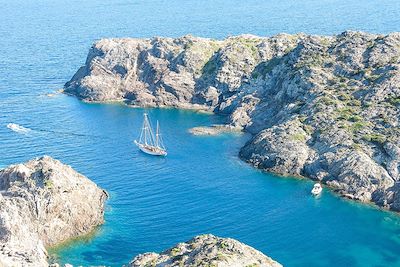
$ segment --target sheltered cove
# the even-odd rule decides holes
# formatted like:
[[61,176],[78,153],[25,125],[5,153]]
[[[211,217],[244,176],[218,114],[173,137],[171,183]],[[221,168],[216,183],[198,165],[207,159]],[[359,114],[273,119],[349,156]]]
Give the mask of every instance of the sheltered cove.
[[240,150],[240,158],[258,168],[283,175],[304,176],[327,184],[342,196],[365,202],[372,202],[386,209],[400,211],[400,131],[399,127],[400,83],[400,33],[382,35],[348,31],[336,36],[296,35],[281,34],[271,37],[244,35],[218,40],[186,36],[180,38],[124,39],[104,39],[95,43],[90,50],[86,62],[65,86],[66,93],[75,95],[85,101],[123,101],[130,105],[146,107],[169,107],[211,110],[219,114],[227,115],[229,127],[241,129],[253,134],[253,138]]

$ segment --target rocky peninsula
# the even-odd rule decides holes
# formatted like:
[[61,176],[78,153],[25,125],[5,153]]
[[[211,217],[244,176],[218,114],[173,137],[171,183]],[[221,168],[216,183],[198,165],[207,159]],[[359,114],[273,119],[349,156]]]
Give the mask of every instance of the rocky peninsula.
[[299,34],[294,35],[282,34],[270,37],[243,35],[217,40],[187,36],[178,38],[126,39],[104,39],[95,43],[90,50],[85,63],[65,86],[65,92],[76,96],[85,101],[123,101],[130,105],[149,107],[171,107],[204,110],[226,115],[229,127],[238,128],[250,133],[254,136],[240,151],[240,158],[261,169],[285,175],[304,176],[327,184],[341,195],[364,202],[371,202],[388,209],[400,211],[400,130],[399,125],[400,111],[400,32],[383,35],[349,31],[335,36],[322,36]]
[[35,267],[48,266],[48,258],[46,247],[56,245],[75,237],[87,234],[103,223],[104,205],[108,194],[87,178],[66,165],[48,156],[44,156],[24,163],[10,166],[0,171],[0,266],[25,267]]
[[227,238],[221,238],[211,235],[200,235],[185,243],[180,243],[173,247],[159,254],[155,253],[147,253],[136,256],[128,266],[131,267],[143,267],[148,266],[161,267],[186,266],[190,267],[205,266],[228,267],[254,267],[258,266],[269,267],[278,267],[283,266],[255,249],[248,246],[233,239]]

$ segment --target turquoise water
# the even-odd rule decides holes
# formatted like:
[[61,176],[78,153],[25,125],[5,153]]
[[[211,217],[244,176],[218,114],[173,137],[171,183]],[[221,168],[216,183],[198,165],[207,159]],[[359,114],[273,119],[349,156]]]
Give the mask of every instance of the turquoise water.
[[[215,0],[197,1],[157,0],[125,1],[0,1],[0,167],[45,154],[58,158],[89,177],[110,193],[105,223],[91,238],[71,243],[56,251],[59,261],[87,266],[102,264],[116,266],[126,263],[136,254],[148,251],[160,251],[180,241],[186,240],[197,234],[208,233],[236,238],[264,252],[287,266],[400,266],[400,216],[341,199],[327,191],[318,199],[312,198],[309,193],[313,183],[303,180],[278,177],[255,170],[238,160],[237,152],[249,136],[194,137],[186,132],[190,127],[221,122],[225,118],[176,110],[149,110],[151,118],[160,120],[169,154],[167,158],[154,158],[139,153],[132,143],[139,130],[143,110],[130,108],[122,105],[85,104],[71,97],[58,94],[52,97],[45,95],[62,87],[84,61],[89,47],[94,40],[104,37],[120,37],[124,36],[149,37],[154,35],[179,36],[187,33],[216,38],[243,33],[270,35],[280,32],[302,32],[318,34],[338,33],[346,29],[356,29],[384,33],[399,30],[400,20],[400,3],[396,1],[289,1],[229,1]],[[25,134],[13,132],[6,127],[7,123],[17,123],[32,130]]]

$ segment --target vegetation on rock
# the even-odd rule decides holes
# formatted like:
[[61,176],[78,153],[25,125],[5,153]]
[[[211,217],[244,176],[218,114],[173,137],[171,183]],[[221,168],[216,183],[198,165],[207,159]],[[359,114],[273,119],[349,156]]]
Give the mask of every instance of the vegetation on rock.
[[241,158],[262,169],[282,174],[305,176],[328,184],[345,196],[364,201],[370,201],[389,209],[400,210],[400,173],[400,134],[399,127],[400,109],[400,33],[384,35],[348,31],[336,36],[294,35],[282,34],[271,37],[262,37],[243,35],[219,41],[189,36],[175,39],[167,38],[141,39],[104,39],[94,44],[88,56],[86,63],[65,86],[65,92],[75,95],[87,101],[123,100],[130,104],[141,106],[169,106],[183,108],[205,109],[228,115],[230,126],[236,129],[241,128],[253,134],[253,138],[240,151]]

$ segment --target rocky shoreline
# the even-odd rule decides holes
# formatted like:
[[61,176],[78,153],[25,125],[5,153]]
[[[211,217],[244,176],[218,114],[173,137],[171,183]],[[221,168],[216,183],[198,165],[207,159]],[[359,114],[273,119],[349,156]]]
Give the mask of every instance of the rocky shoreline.
[[89,233],[97,226],[103,223],[104,207],[108,194],[91,181],[68,166],[48,156],[44,156],[24,163],[10,166],[0,171],[0,266],[25,267],[34,267],[49,266],[46,248]]
[[282,265],[268,257],[262,253],[236,240],[228,238],[221,238],[209,234],[197,236],[185,243],[180,243],[173,247],[159,254],[155,253],[146,253],[138,255],[129,263],[128,267],[144,267],[148,266],[161,267],[186,266],[190,267],[201,266],[234,267],[254,266],[273,267],[281,267]]
[[86,101],[102,101],[119,100],[131,105],[146,107],[170,107],[209,110],[228,116],[229,127],[239,128],[251,133],[254,137],[240,150],[240,158],[258,168],[285,175],[303,176],[325,183],[344,196],[364,202],[372,202],[387,209],[400,211],[400,130],[399,126],[400,84],[400,33],[384,35],[348,31],[335,36],[295,35],[282,34],[271,37],[244,35],[217,40],[187,36],[179,38],[125,39],[104,39],[95,43],[90,50],[86,62],[65,86],[65,92]]
[[[104,190],[98,187],[91,181],[68,166],[48,156],[44,156],[0,170],[0,267],[60,267],[58,263],[50,263],[46,247],[54,246],[77,237],[85,235],[93,231],[96,227],[104,222],[104,210],[105,202],[108,196]],[[147,253],[136,256],[127,266],[137,267],[156,266],[217,266],[221,267],[234,266],[256,266],[277,267],[281,265],[253,248],[230,238],[221,238],[210,235],[200,235],[185,243],[181,243],[159,254],[155,253]],[[63,267],[73,267],[69,263]]]

